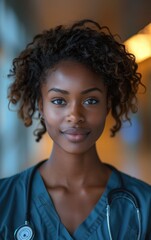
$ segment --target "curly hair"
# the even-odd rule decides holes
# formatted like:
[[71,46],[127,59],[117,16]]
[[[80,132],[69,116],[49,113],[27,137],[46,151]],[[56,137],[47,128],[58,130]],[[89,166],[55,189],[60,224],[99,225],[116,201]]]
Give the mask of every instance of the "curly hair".
[[[13,78],[14,82],[10,85],[8,97],[10,103],[19,105],[18,114],[20,118],[24,121],[25,126],[30,126],[33,122],[34,115],[37,111],[39,117],[40,115],[37,105],[41,95],[41,84],[45,79],[46,71],[51,68],[60,61],[65,60],[73,60],[85,65],[93,71],[101,75],[108,90],[108,97],[111,103],[111,114],[115,121],[114,125],[111,129],[111,136],[115,136],[116,132],[121,128],[123,119],[130,121],[129,115],[129,111],[136,112],[137,110],[137,99],[136,95],[139,87],[139,85],[144,86],[141,80],[141,74],[136,71],[138,67],[133,54],[127,52],[124,45],[116,40],[114,35],[112,35],[108,27],[102,27],[95,21],[87,19],[75,22],[72,26],[65,26],[61,25],[46,31],[44,31],[34,37],[32,42],[28,44],[26,48],[22,51],[18,57],[13,60],[13,65],[8,76]],[[37,137],[35,141],[39,141],[46,130],[44,121],[41,121],[41,128],[34,131],[34,135]]]

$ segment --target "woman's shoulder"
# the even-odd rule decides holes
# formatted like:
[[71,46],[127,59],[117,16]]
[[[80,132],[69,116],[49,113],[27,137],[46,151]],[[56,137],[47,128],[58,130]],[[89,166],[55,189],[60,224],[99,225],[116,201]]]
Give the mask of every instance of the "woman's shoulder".
[[28,179],[33,167],[29,167],[28,169],[24,170],[23,171],[12,176],[0,179],[0,202],[3,201],[11,195],[14,195],[21,191],[24,192],[26,190],[27,186]]
[[0,178],[0,187],[2,187],[2,185],[6,184],[6,185],[10,183],[13,183],[18,180],[24,175],[27,170],[28,169],[24,170],[21,172],[15,174],[8,177],[6,177]]
[[140,195],[143,196],[144,200],[146,198],[150,199],[151,202],[151,185],[147,183],[144,181],[132,176],[121,171],[117,171],[119,172],[121,176],[123,181],[124,187],[130,191],[135,192],[136,195]]
[[136,177],[132,176],[129,174],[125,173],[121,171],[119,171],[121,174],[124,180],[128,183],[130,183],[140,187],[140,186],[147,189],[151,189],[151,185],[148,183]]

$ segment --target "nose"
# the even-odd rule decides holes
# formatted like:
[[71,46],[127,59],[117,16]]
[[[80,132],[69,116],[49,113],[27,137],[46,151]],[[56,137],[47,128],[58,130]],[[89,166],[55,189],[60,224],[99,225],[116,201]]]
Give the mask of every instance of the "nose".
[[77,105],[79,104],[73,104],[68,110],[67,116],[66,118],[67,122],[70,122],[76,124],[81,123],[85,121],[84,111],[80,105],[81,104]]

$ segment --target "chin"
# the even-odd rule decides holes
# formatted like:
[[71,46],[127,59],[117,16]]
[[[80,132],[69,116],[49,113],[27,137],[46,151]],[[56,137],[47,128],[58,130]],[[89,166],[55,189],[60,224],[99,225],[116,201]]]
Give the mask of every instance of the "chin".
[[88,145],[86,146],[82,146],[82,143],[81,145],[77,144],[78,145],[74,144],[74,146],[72,146],[68,144],[68,146],[62,148],[63,151],[69,154],[76,155],[82,155],[88,153],[90,150],[91,149],[94,147],[95,147],[95,145],[93,146],[88,147]]

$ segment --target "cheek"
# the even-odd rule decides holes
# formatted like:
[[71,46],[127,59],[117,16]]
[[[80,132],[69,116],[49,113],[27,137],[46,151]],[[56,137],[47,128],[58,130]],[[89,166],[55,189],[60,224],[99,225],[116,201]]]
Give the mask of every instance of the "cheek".
[[108,112],[101,113],[101,112],[98,114],[99,113],[95,114],[91,115],[91,116],[88,121],[91,122],[91,126],[93,129],[94,134],[98,137],[100,137],[100,136],[102,133],[104,129],[106,121],[107,113]]
[[52,107],[46,105],[45,107],[44,105],[44,115],[43,113],[45,121],[48,125],[54,125],[55,123],[57,124],[61,119],[62,121],[62,115],[60,111],[57,111],[57,109],[54,109],[52,105]]
[[95,112],[93,112],[93,113],[89,115],[88,121],[92,123],[91,124],[97,127],[98,127],[105,124],[106,119],[107,115],[107,111],[105,110],[101,111],[99,110]]
[[55,136],[58,134],[58,130],[60,123],[59,115],[54,112],[50,111],[52,112],[48,112],[44,114],[45,124],[47,132],[51,139],[54,141]]
[[62,112],[61,111],[57,111],[55,108],[55,111],[52,107],[51,110],[49,107],[49,111],[47,108],[48,111],[44,111],[44,116],[46,129],[49,135],[54,142],[55,139],[57,135],[58,137],[60,127],[62,123],[64,120],[64,116]]

